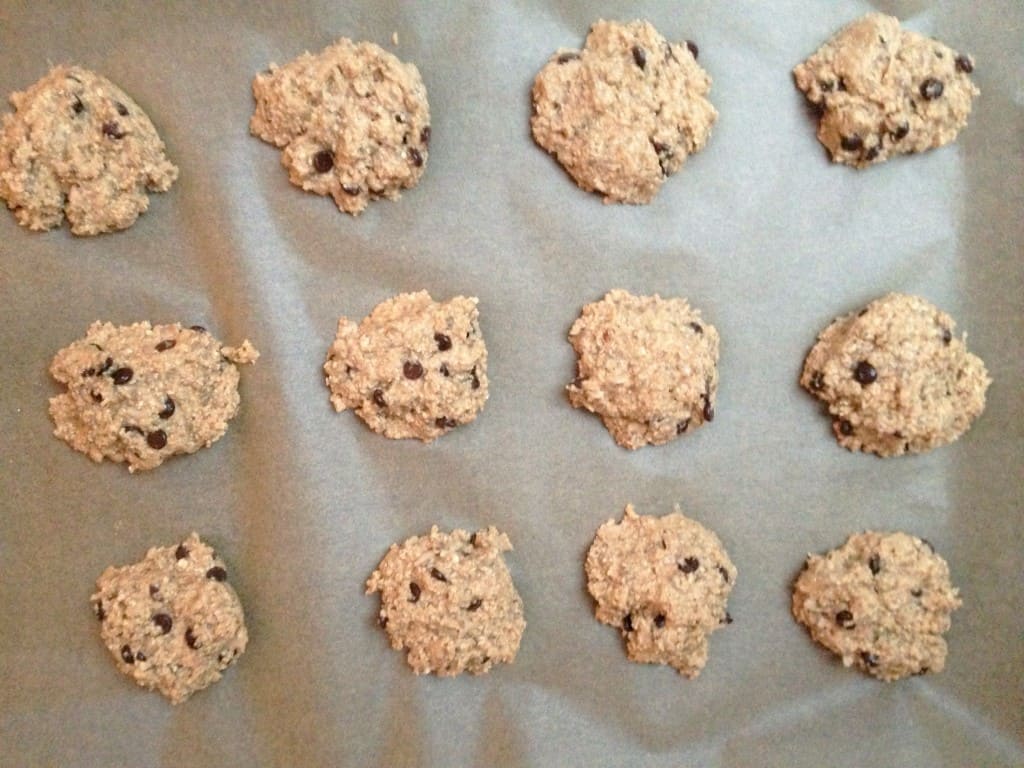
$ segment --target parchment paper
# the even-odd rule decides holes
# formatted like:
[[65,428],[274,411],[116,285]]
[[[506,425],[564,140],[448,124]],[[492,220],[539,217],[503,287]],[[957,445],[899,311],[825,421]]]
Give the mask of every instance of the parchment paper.
[[[0,94],[27,87],[57,62],[78,62],[115,80],[148,111],[181,169],[180,181],[128,232],[86,239],[28,232],[0,214],[0,608],[0,764],[14,766],[441,766],[682,765],[703,766],[1024,765],[1024,558],[1022,554],[1022,207],[1024,8],[1017,2],[480,2],[35,2],[0,5]],[[720,116],[710,143],[645,207],[606,206],[580,189],[529,137],[530,84],[552,50],[580,45],[592,20],[648,18],[670,39],[697,41]],[[133,477],[121,465],[95,465],[52,436],[46,401],[59,390],[46,371],[53,354],[97,320],[202,323],[228,344],[249,337],[264,354],[243,376],[241,413],[215,447]],[[341,37],[372,40],[419,66],[429,92],[434,134],[426,176],[397,203],[378,202],[356,220],[289,184],[276,150],[247,135],[253,73]],[[825,323],[893,289],[923,295],[953,315],[994,377],[986,412],[962,441],[926,455],[883,460],[839,449],[819,405],[796,384],[804,355]],[[789,71],[843,24],[876,7],[975,56],[982,95],[957,145],[859,172],[829,164]],[[334,414],[319,372],[339,314],[361,317],[389,295],[417,289],[478,296],[490,355],[491,398],[478,420],[427,446],[373,435],[352,413]],[[828,550],[864,528],[906,530],[929,539],[948,560],[965,604],[953,619],[947,672],[887,685],[846,670],[789,617],[789,585],[807,553]],[[715,423],[669,445],[630,453],[615,446],[597,418],[569,407],[562,389],[574,376],[574,356],[565,336],[581,307],[613,288],[689,298],[722,333],[721,386]],[[481,678],[415,678],[375,624],[378,599],[363,596],[364,582],[391,542],[426,531],[433,522],[444,528],[498,525],[517,547],[508,558],[529,619],[518,661]],[[627,661],[617,632],[594,621],[581,563],[595,530],[629,501],[642,513],[667,514],[675,504],[719,533],[741,573],[729,604],[735,623],[712,636],[710,661],[698,680]],[[194,530],[216,545],[245,604],[252,644],[222,682],[177,708],[118,675],[100,639],[87,599],[106,565],[127,563]]]

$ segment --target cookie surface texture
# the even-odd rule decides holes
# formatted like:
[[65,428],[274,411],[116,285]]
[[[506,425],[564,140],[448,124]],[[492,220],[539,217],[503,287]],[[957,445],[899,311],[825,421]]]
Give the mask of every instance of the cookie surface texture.
[[600,301],[586,305],[570,330],[569,339],[578,356],[576,380],[566,387],[571,405],[599,414],[617,444],[629,449],[664,444],[713,420],[718,381],[719,336],[715,328],[701,320],[700,313],[681,298],[661,299],[658,295],[639,297],[622,290],[612,290]]
[[307,53],[282,66],[274,65],[254,78],[253,89],[256,105],[250,124],[250,133],[282,149],[282,163],[288,170],[291,183],[311,193],[332,196],[339,209],[357,216],[373,198],[398,199],[400,190],[415,187],[426,167],[430,137],[430,115],[425,86],[415,65],[403,62],[375,44],[342,39],[315,55]]
[[873,12],[845,27],[793,71],[796,85],[821,112],[818,137],[836,162],[860,168],[885,161],[894,155],[921,152],[953,142],[966,123],[978,90],[969,77],[974,68],[973,59],[933,39],[901,28],[897,18]]
[[60,226],[66,216],[75,235],[93,235],[127,228],[149,207],[148,193],[168,191],[179,171],[165,156],[165,147],[150,119],[128,95],[104,77],[77,66],[58,66],[25,91],[13,93],[9,99],[16,112],[4,115],[0,139],[0,194],[21,225],[33,230],[46,230]]
[[332,403],[337,411],[352,409],[372,430],[390,438],[416,438],[428,442],[462,424],[473,422],[488,397],[487,352],[478,322],[477,299],[459,296],[443,302],[434,301],[425,291],[399,295],[383,302],[358,324],[344,316],[339,320],[337,335],[328,352],[324,368]]
[[237,594],[227,581],[227,570],[213,550],[194,533],[183,542],[172,546],[151,548],[143,560],[131,565],[107,568],[97,582],[97,591],[91,598],[94,611],[100,621],[102,640],[110,651],[119,670],[147,689],[156,689],[176,705],[220,679],[223,672],[245,651],[248,639],[242,607]]
[[668,664],[687,677],[697,677],[708,658],[708,635],[732,620],[726,609],[727,598],[735,583],[737,572],[717,536],[711,531],[677,511],[662,517],[636,515],[632,505],[627,505],[622,522],[610,520],[600,527],[588,552],[585,565],[588,589],[596,602],[596,619],[619,629],[626,643],[627,655],[634,662]]
[[497,663],[513,663],[525,626],[523,605],[501,553],[513,549],[507,535],[491,527],[472,533],[459,529],[444,534],[434,525],[428,535],[410,538],[400,545],[394,543],[367,582],[367,594],[380,592],[379,621],[395,650],[407,650],[407,662],[417,674],[457,675],[465,671],[475,675],[486,673]]
[[800,381],[803,387],[825,403],[833,419],[833,429],[839,444],[853,451],[871,452],[883,457],[922,452],[953,442],[966,431],[983,410],[990,379],[981,359],[967,351],[965,338],[954,337],[955,322],[923,298],[893,293],[874,301],[861,311],[838,318],[822,332],[806,359]]
[[531,124],[534,140],[557,159],[582,189],[602,193],[606,202],[649,204],[667,177],[679,171],[687,156],[703,149],[718,114],[707,98],[712,80],[696,61],[697,45],[670,43],[647,21],[620,23],[600,20],[592,26],[582,50],[562,49],[553,54],[537,76],[532,89],[533,113]]
[[844,545],[822,556],[810,555],[793,588],[792,611],[797,621],[807,627],[815,641],[842,658],[844,666],[854,666],[882,680],[890,681],[914,675],[943,671],[948,648],[942,635],[950,628],[950,614],[962,604],[951,582],[947,564],[926,541],[904,533],[867,532],[851,536]]
[[154,325],[144,321],[124,327],[98,321],[89,327],[86,336],[58,352],[50,366],[51,375],[68,390],[50,399],[50,413],[56,425],[55,435],[95,461],[127,462],[130,471],[154,469],[170,456],[195,452],[221,438],[239,407],[239,364],[254,362],[259,355],[247,340],[237,348],[225,346],[199,326],[185,328],[178,324]]

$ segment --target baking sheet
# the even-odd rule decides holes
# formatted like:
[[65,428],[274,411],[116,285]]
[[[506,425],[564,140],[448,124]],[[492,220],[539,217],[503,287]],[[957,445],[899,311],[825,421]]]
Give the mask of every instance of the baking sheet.
[[[0,93],[23,89],[60,61],[81,63],[115,80],[149,112],[182,178],[128,232],[86,239],[28,232],[0,214],[0,564],[0,764],[15,766],[431,765],[1024,765],[1024,562],[1019,531],[1022,500],[1022,208],[1024,8],[1016,2],[496,2],[94,3],[38,1],[0,5]],[[720,116],[710,143],[645,207],[608,206],[578,188],[529,137],[529,84],[553,49],[581,44],[591,21],[647,17],[666,37],[696,40]],[[50,435],[48,361],[95,320],[203,323],[228,344],[249,337],[264,355],[243,373],[241,413],[215,447],[132,477],[121,465],[94,465]],[[396,203],[377,202],[356,220],[289,185],[276,150],[247,135],[253,73],[344,36],[376,42],[420,66],[434,120],[429,165],[420,185]],[[883,460],[838,449],[817,403],[796,385],[803,356],[827,321],[893,289],[923,295],[953,315],[994,377],[987,410],[962,441],[923,456]],[[860,172],[830,165],[788,71],[845,22],[876,7],[975,56],[982,95],[958,145]],[[385,440],[331,407],[319,371],[339,315],[362,316],[391,294],[417,289],[478,296],[490,358],[491,398],[478,420],[429,445]],[[787,589],[807,552],[827,550],[863,528],[904,529],[930,539],[949,562],[965,606],[954,615],[946,673],[885,685],[842,667],[789,618]],[[715,423],[669,445],[630,453],[615,446],[597,418],[569,407],[562,390],[575,371],[566,332],[582,306],[614,287],[688,297],[722,333],[721,385]],[[508,559],[529,620],[517,662],[481,678],[416,678],[374,625],[378,600],[363,596],[363,583],[391,542],[426,531],[433,522],[445,528],[498,525],[517,547]],[[675,505],[718,532],[741,572],[729,606],[736,623],[712,635],[710,661],[698,680],[626,661],[617,632],[594,621],[581,563],[596,528],[629,501],[642,513],[665,514]],[[117,674],[100,639],[87,601],[98,573],[196,530],[219,549],[245,605],[250,648],[220,683],[176,708]]]

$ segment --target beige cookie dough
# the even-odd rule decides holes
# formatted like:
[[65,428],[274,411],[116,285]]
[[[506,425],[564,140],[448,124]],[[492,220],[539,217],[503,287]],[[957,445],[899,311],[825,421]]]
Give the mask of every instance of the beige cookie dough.
[[410,538],[400,545],[394,543],[367,582],[367,594],[380,593],[379,622],[394,649],[407,651],[406,661],[417,674],[457,675],[465,671],[475,675],[487,673],[495,663],[512,663],[516,656],[525,626],[523,605],[501,553],[512,550],[508,536],[491,527],[471,533],[459,529],[443,534],[435,525],[428,535]]
[[696,62],[698,47],[693,43],[670,43],[647,21],[622,23],[599,20],[592,27],[582,50],[559,49],[536,76],[532,91],[533,111],[531,126],[534,140],[560,162],[581,188],[603,194],[605,202],[644,204],[651,202],[666,178],[679,170],[688,156],[701,150],[706,144],[718,114],[707,97],[712,82],[709,76]]
[[821,333],[806,359],[800,381],[802,386],[826,404],[833,419],[833,429],[839,443],[850,450],[870,452],[886,457],[909,453],[922,453],[960,438],[984,409],[986,391],[991,381],[982,360],[966,350],[966,336],[956,338],[953,319],[920,297],[893,293],[876,300],[858,312],[837,319]]
[[792,611],[797,621],[807,627],[815,641],[842,658],[845,667],[854,666],[882,680],[891,681],[913,675],[942,672],[948,650],[943,635],[950,627],[950,614],[961,605],[957,589],[952,586],[948,566],[927,541],[904,533],[879,533],[870,531],[850,536],[844,545],[822,556],[810,555],[793,588]]
[[588,590],[596,602],[596,619],[618,629],[625,640],[628,658],[637,662],[667,664],[689,678],[697,677],[707,662],[709,634],[733,620],[726,609],[728,597],[736,580],[737,572],[717,536],[711,531],[677,511],[662,517],[636,515],[632,505],[627,505],[621,523],[610,520],[600,527],[588,552],[585,565]]
[[443,302],[434,301],[426,291],[402,294],[381,303],[358,324],[345,317],[340,318],[336,338],[329,349],[324,369],[332,403],[338,412],[351,408],[372,430],[390,438],[417,438],[426,442],[474,420],[488,398],[487,352],[478,322],[477,299],[458,296]]
[[793,71],[796,85],[821,112],[818,138],[831,154],[833,161],[861,168],[886,161],[894,155],[921,152],[951,143],[966,125],[974,97],[980,93],[969,77],[974,68],[973,59],[931,38],[900,28],[898,18],[873,12],[845,27]]
[[719,335],[714,327],[702,320],[699,311],[690,307],[684,299],[633,295],[623,290],[612,290],[600,301],[586,305],[569,332],[569,339],[578,356],[576,379],[566,387],[571,404],[598,414],[618,445],[632,450],[648,444],[660,445],[692,431],[713,419],[718,382]]
[[97,591],[91,598],[94,611],[100,622],[101,638],[111,653],[119,670],[147,689],[156,689],[176,705],[220,679],[223,672],[245,651],[248,639],[242,607],[237,594],[227,581],[227,568],[213,550],[194,533],[180,544],[151,548],[143,560],[131,565],[107,568],[97,582]]
[[92,235],[124,229],[132,225],[149,206],[148,192],[166,192],[178,176],[178,170],[166,157],[164,144],[150,120],[136,102],[106,78],[79,66],[58,66],[25,91],[13,93],[9,99],[16,112],[4,116],[0,138],[0,195],[21,225],[33,230],[46,230],[60,226],[66,216],[75,235]]
[[50,413],[56,425],[55,435],[96,461],[127,462],[130,471],[153,469],[172,455],[194,453],[220,439],[239,407],[239,365],[255,362],[259,354],[247,340],[237,348],[224,346],[201,326],[183,327],[178,324],[154,325],[144,321],[124,327],[98,321],[90,326],[85,337],[59,351],[50,365],[51,375],[68,390],[50,399]]
[[282,66],[274,65],[254,78],[253,89],[256,105],[250,124],[250,133],[282,149],[281,159],[294,185],[319,195],[331,195],[340,210],[357,216],[374,198],[398,199],[400,190],[416,186],[426,167],[431,131],[426,89],[415,65],[401,61],[375,44],[342,38],[316,55],[307,53]]

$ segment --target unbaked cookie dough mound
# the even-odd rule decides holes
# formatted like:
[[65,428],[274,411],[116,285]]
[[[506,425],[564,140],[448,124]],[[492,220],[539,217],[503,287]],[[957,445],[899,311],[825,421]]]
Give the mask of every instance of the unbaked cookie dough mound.
[[55,435],[95,461],[127,462],[130,471],[153,469],[174,454],[187,454],[209,446],[225,433],[230,419],[237,413],[240,400],[238,392],[239,364],[254,363],[259,354],[246,339],[238,348],[224,346],[201,326],[183,327],[179,324],[155,325],[143,321],[125,327],[97,321],[90,326],[84,338],[59,351],[50,365],[50,374],[68,390],[50,399],[50,413],[56,424]]
[[873,12],[846,26],[793,72],[797,86],[821,112],[818,138],[831,154],[833,161],[861,168],[887,160],[894,155],[921,152],[951,143],[966,124],[974,97],[980,93],[969,77],[975,66],[972,57],[953,50],[934,39],[900,28],[898,18]]
[[111,653],[119,670],[147,689],[156,689],[176,705],[220,679],[223,672],[245,651],[248,639],[242,607],[237,594],[227,581],[228,571],[213,550],[193,533],[184,542],[166,547],[152,547],[141,562],[121,567],[108,566],[97,582],[97,591],[91,598],[94,610],[101,623],[101,638]]
[[418,438],[426,443],[476,418],[488,398],[487,352],[478,321],[477,299],[459,296],[443,302],[434,301],[426,291],[402,294],[382,302],[358,324],[345,317],[340,317],[336,339],[329,349],[324,369],[332,403],[338,412],[350,408],[375,432],[390,438]]
[[827,404],[837,441],[849,450],[871,452],[883,457],[924,452],[952,442],[962,435],[985,408],[985,393],[991,381],[981,359],[967,351],[965,338],[954,337],[954,320],[922,298],[894,292],[871,303],[861,311],[838,318],[819,335],[818,340],[806,358],[800,382],[803,387]]
[[635,296],[623,290],[612,290],[600,301],[586,305],[569,332],[569,339],[578,356],[576,379],[566,388],[571,405],[599,414],[617,444],[632,450],[648,444],[660,445],[692,431],[714,418],[718,378],[719,335],[713,326],[702,321],[699,311],[690,307],[685,299]]
[[46,230],[60,226],[66,216],[75,235],[92,235],[124,229],[132,225],[149,206],[148,192],[166,192],[178,176],[178,169],[167,159],[163,143],[148,116],[126,93],[102,76],[77,66],[57,66],[27,90],[13,93],[9,99],[16,112],[4,116],[0,138],[0,195],[21,225],[33,230]]
[[426,90],[415,64],[405,63],[375,44],[343,38],[316,55],[306,53],[284,66],[274,65],[254,78],[253,89],[256,105],[250,124],[250,133],[282,149],[282,164],[288,169],[290,181],[303,190],[332,197],[340,210],[357,215],[375,198],[397,199],[401,190],[416,186],[426,167],[431,130]]
[[367,582],[367,594],[380,593],[379,622],[394,649],[407,651],[406,661],[417,674],[457,675],[465,671],[475,675],[488,673],[495,663],[512,663],[516,656],[525,626],[523,605],[501,553],[513,549],[507,535],[491,527],[472,533],[459,529],[443,534],[435,525],[428,535],[410,538],[400,545],[394,543]]
[[679,170],[687,156],[703,149],[718,114],[707,97],[712,82],[709,76],[697,63],[697,45],[670,43],[647,21],[622,23],[599,20],[592,27],[582,50],[559,49],[536,76],[532,91],[533,109],[531,124],[534,140],[558,160],[581,188],[605,195],[605,202],[650,203],[666,178]]
[[844,666],[854,666],[884,681],[943,670],[948,649],[942,635],[950,628],[950,614],[961,605],[957,590],[951,584],[948,566],[928,542],[905,533],[879,533],[870,531],[851,536],[844,545],[822,556],[810,555],[793,588],[792,611],[797,621],[807,627],[815,641],[842,658]]
[[634,662],[668,664],[687,677],[696,677],[707,663],[709,634],[732,620],[726,609],[728,597],[736,580],[737,572],[717,536],[711,531],[677,511],[662,517],[636,515],[632,505],[627,505],[621,523],[610,520],[599,528],[587,555],[585,567],[589,592],[596,601],[596,617],[601,622],[618,628],[626,642],[627,655]]

